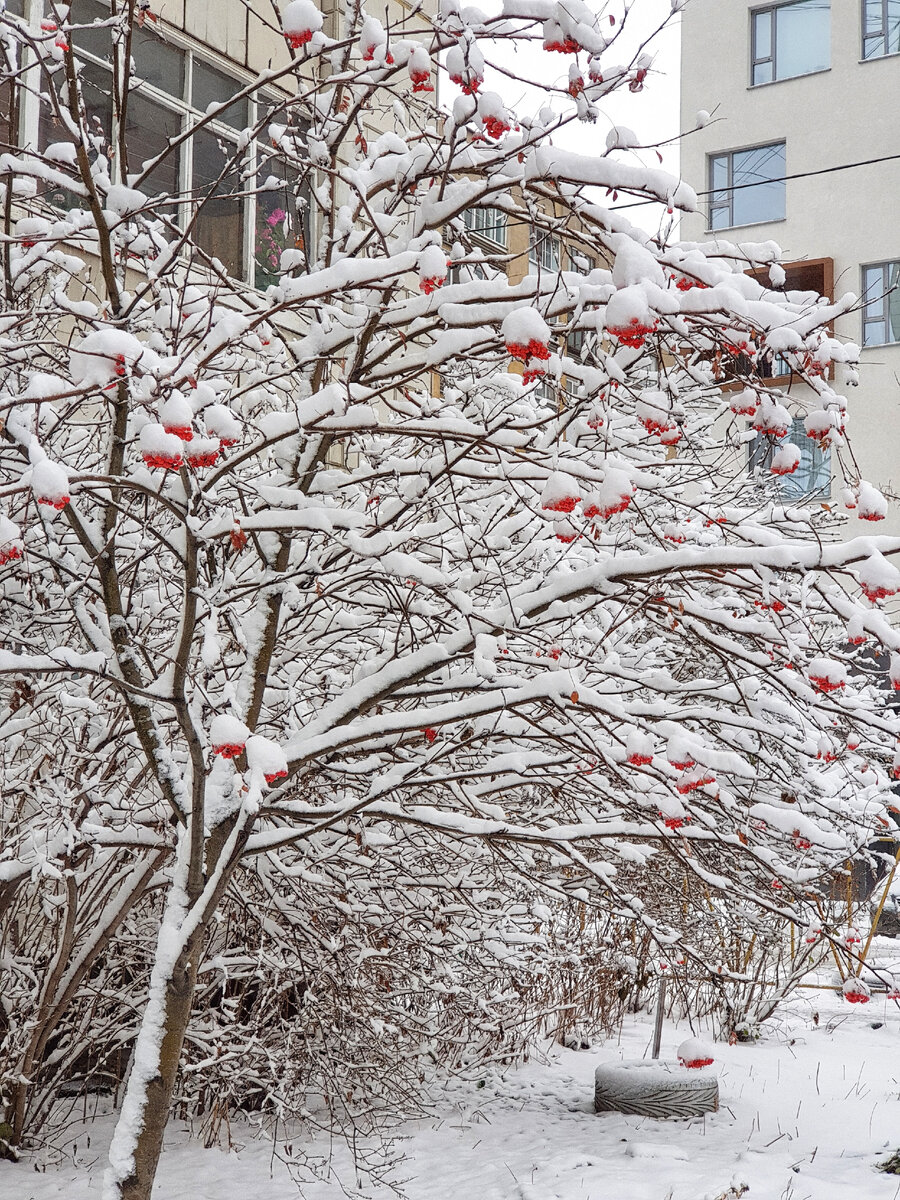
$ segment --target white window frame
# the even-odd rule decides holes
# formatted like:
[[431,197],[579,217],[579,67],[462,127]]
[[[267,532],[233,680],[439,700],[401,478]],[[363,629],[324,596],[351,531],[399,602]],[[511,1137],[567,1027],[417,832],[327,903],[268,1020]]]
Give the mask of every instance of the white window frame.
[[[507,212],[494,206],[485,205],[471,207],[464,210],[463,217],[465,228],[471,234],[481,239],[505,250],[507,246],[508,220]],[[499,231],[502,227],[502,236],[497,236],[495,231]]]
[[559,238],[544,231],[533,229],[529,242],[529,271],[557,273],[561,270],[562,258],[562,244]]
[[[149,101],[181,116],[181,133],[187,130],[189,121],[206,115],[186,98],[192,95],[194,62],[202,61],[235,81],[237,91],[255,81],[254,77],[211,48],[195,41],[176,30],[166,27],[165,36],[160,39],[184,55],[184,87],[180,98],[145,80],[140,83],[139,93]],[[257,216],[257,199],[250,182],[247,195],[234,201],[243,206],[242,273],[234,278],[256,287],[255,237]],[[39,87],[21,87],[19,144],[23,146],[38,146],[41,112]],[[189,138],[179,146],[179,187],[182,194],[188,194],[193,182],[193,145]],[[207,132],[237,150],[241,130],[217,120],[206,123],[201,132]],[[253,179],[262,163],[255,138],[248,146],[244,162]],[[41,19],[43,0],[25,0],[25,22],[30,24]],[[248,128],[254,128],[263,104],[253,95],[246,98]],[[111,66],[86,50],[77,49],[78,59],[111,73]],[[186,201],[178,206],[176,221],[184,229],[191,207]],[[121,183],[121,165],[114,155],[110,165],[113,182]],[[40,69],[31,56],[31,74]],[[160,36],[156,30],[150,29],[149,36]],[[114,145],[117,134],[113,127],[112,138]],[[277,102],[278,96],[273,94],[271,100]],[[23,20],[11,15],[12,20]]]

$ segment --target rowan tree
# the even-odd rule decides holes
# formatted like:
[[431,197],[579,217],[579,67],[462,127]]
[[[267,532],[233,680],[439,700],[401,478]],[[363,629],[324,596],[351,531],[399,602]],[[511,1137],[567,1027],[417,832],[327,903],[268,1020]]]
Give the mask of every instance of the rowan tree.
[[[148,1200],[172,1100],[300,1115],[310,1089],[357,1116],[387,1087],[393,1108],[408,1100],[429,1068],[520,1052],[553,1007],[555,973],[588,948],[627,978],[628,956],[615,939],[629,928],[717,972],[665,889],[683,887],[801,920],[829,871],[885,828],[896,725],[862,643],[900,652],[880,603],[900,590],[895,537],[841,539],[841,514],[785,491],[801,456],[784,438],[795,415],[839,467],[860,516],[879,520],[885,501],[857,472],[843,429],[857,350],[830,336],[830,324],[856,302],[783,291],[775,245],[678,244],[672,220],[698,198],[601,121],[605,96],[653,87],[647,47],[618,60],[629,25],[619,6],[508,0],[497,17],[446,3],[434,17],[418,9],[389,29],[357,5],[335,41],[308,0],[282,9],[291,62],[246,86],[258,118],[233,144],[220,138],[221,176],[185,194],[159,188],[162,165],[188,141],[215,130],[220,108],[201,113],[152,161],[133,161],[126,108],[141,89],[140,5],[114,3],[103,22],[110,44],[110,128],[85,100],[78,0],[36,29],[0,15],[8,98],[38,91],[60,139],[3,154],[2,406],[0,557],[3,793],[0,910],[8,956],[0,1028],[7,1143],[14,1147],[47,1118],[64,1079],[130,1068],[104,1196]],[[254,288],[235,280],[202,230],[213,207],[256,196],[263,270]],[[521,41],[539,43],[562,76],[538,114],[511,111],[485,77]],[[559,250],[530,270],[491,233],[522,225]],[[649,236],[614,206],[628,198],[658,205],[659,232]],[[561,149],[565,129],[579,123],[594,154]],[[797,386],[772,384],[772,355],[786,361]],[[430,89],[447,76],[462,90],[444,105]]]

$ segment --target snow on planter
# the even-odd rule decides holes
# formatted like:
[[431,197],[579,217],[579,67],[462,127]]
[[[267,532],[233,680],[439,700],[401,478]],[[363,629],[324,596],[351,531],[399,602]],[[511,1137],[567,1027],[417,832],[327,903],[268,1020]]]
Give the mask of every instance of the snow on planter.
[[589,519],[597,517],[606,521],[616,514],[623,512],[629,507],[635,490],[634,485],[626,472],[617,468],[608,468],[600,488],[591,494],[584,508],[584,516]]
[[242,428],[240,423],[230,410],[224,404],[212,404],[203,410],[202,416],[208,433],[218,439],[221,447],[228,447],[237,444],[241,438]]
[[887,515],[887,501],[881,492],[863,479],[859,484],[856,495],[858,515],[861,519],[873,522],[883,520]]
[[458,45],[451,47],[447,54],[446,65],[450,79],[459,86],[464,94],[475,95],[484,81],[484,59],[478,47],[470,43],[464,49]]
[[408,58],[408,68],[413,87],[413,93],[434,92],[434,87],[430,84],[432,69],[432,59],[423,45],[416,45]]
[[518,308],[506,315],[501,326],[501,335],[509,355],[524,362],[530,358],[546,361],[550,356],[549,344],[551,336],[550,330],[540,313],[532,308]]
[[638,284],[618,290],[610,299],[607,305],[605,320],[608,333],[622,344],[634,348],[640,348],[648,335],[652,333],[659,327],[659,317],[651,310],[645,289]]
[[862,979],[852,976],[844,982],[842,989],[843,998],[848,1002],[862,1004],[868,1003],[871,995],[869,987]]
[[876,551],[862,564],[858,571],[860,585],[867,599],[874,602],[893,596],[900,591],[900,571],[880,553]]
[[544,510],[567,514],[573,511],[580,499],[580,487],[571,475],[557,470],[548,477],[541,495],[541,505]]
[[291,0],[284,9],[282,15],[282,25],[285,39],[291,48],[297,49],[310,42],[314,33],[322,30],[323,20],[321,13],[311,0]]
[[184,449],[184,457],[189,467],[196,469],[215,465],[221,452],[219,440],[214,438],[196,437]]
[[19,526],[6,516],[0,513],[0,566],[22,558],[23,544]]
[[690,1037],[680,1044],[677,1051],[677,1056],[682,1065],[688,1068],[696,1069],[710,1065],[714,1062],[714,1052],[710,1044],[698,1037]]
[[650,734],[638,729],[634,729],[629,732],[626,744],[627,762],[634,766],[648,765],[652,763],[654,751],[654,741]]
[[142,428],[140,436],[140,450],[147,467],[165,469],[178,469],[182,464],[183,442],[177,435],[167,432],[161,424],[149,423]]
[[782,476],[793,474],[800,465],[802,457],[801,451],[797,446],[788,444],[779,448],[773,457],[770,469],[772,474]]
[[647,1060],[635,1062],[621,1062],[602,1064],[595,1071],[595,1112],[616,1112],[655,1118],[689,1118],[718,1110],[718,1082],[712,1071],[686,1072],[674,1064]]
[[175,435],[184,442],[190,442],[193,436],[193,410],[190,404],[180,392],[174,392],[159,405],[158,412],[159,423],[163,426],[166,432]]
[[213,718],[210,729],[210,737],[214,753],[224,758],[234,758],[243,752],[247,741],[250,736],[250,731],[246,725],[235,716],[228,714],[219,714]]
[[265,737],[258,735],[247,736],[245,745],[248,764],[251,769],[260,771],[263,775],[267,784],[274,784],[277,780],[288,777],[288,764],[284,753],[276,743]]
[[43,459],[34,466],[31,478],[32,491],[38,503],[57,510],[63,509],[70,501],[68,474],[62,466],[47,459]]
[[420,290],[427,295],[443,285],[446,281],[448,265],[446,254],[440,245],[432,245],[427,247],[420,253],[418,265],[419,285]]
[[824,693],[828,693],[845,688],[847,675],[846,669],[841,663],[822,657],[818,657],[810,660],[808,667],[808,676],[810,681],[816,689]]

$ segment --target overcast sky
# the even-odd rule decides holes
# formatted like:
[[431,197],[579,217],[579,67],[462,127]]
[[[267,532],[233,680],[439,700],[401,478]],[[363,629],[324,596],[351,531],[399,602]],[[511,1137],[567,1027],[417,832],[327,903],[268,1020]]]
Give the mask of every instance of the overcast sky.
[[[595,125],[573,121],[555,136],[554,143],[574,151],[605,153],[607,133],[612,125],[623,125],[632,130],[643,144],[652,145],[675,138],[679,131],[679,82],[680,16],[673,17],[668,27],[646,48],[655,61],[642,91],[634,95],[625,87],[599,105],[600,117]],[[534,84],[526,87],[497,70],[486,69],[485,88],[500,93],[505,103],[519,115],[533,114],[550,99],[551,106],[560,110],[564,101],[549,95],[540,82],[566,87],[572,56],[544,51],[539,42],[532,46],[519,45],[513,50],[497,46],[496,62],[508,61],[510,71]],[[623,35],[603,56],[604,65],[627,64],[642,41],[651,36],[671,10],[670,0],[633,0],[633,7],[626,20]],[[656,206],[628,209],[629,218],[652,232],[656,230],[660,214]],[[677,175],[680,168],[677,144],[661,147],[664,168]],[[635,153],[638,161],[653,167],[660,166],[655,150]],[[458,91],[449,84],[443,100],[450,104]],[[488,12],[499,10],[499,4],[483,5]],[[635,155],[619,151],[619,155],[634,161]],[[581,65],[586,68],[586,55],[580,55]],[[495,55],[485,50],[486,60]]]

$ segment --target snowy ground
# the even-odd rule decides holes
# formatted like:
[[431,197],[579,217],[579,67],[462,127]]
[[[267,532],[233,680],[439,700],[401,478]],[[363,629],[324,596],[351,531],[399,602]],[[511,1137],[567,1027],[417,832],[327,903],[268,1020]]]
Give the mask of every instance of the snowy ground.
[[[719,1200],[734,1185],[749,1185],[748,1200],[891,1200],[900,1196],[900,1178],[875,1171],[875,1165],[900,1146],[900,1008],[879,998],[864,1007],[850,1006],[827,992],[806,991],[772,1024],[759,1044],[716,1047],[722,1106],[719,1113],[690,1122],[663,1122],[613,1115],[596,1116],[592,1109],[593,1069],[600,1060],[643,1058],[651,1032],[648,1021],[630,1022],[619,1041],[583,1053],[553,1048],[547,1063],[534,1062],[476,1085],[453,1085],[433,1118],[404,1125],[399,1146],[407,1157],[397,1173],[410,1200]],[[175,1123],[155,1191],[160,1200],[296,1200],[298,1192],[285,1167],[272,1159],[272,1145],[232,1134],[244,1147],[236,1153],[202,1149]],[[37,1174],[34,1163],[0,1164],[0,1196],[5,1200],[96,1200],[110,1122],[94,1124],[89,1147],[83,1129],[74,1130],[66,1159]],[[338,1200],[345,1194],[335,1178],[306,1184],[301,1193],[310,1200]],[[664,1055],[669,1057],[689,1030],[685,1024],[665,1030]],[[355,1182],[344,1154],[335,1159],[345,1185]],[[387,1200],[389,1189],[369,1187],[364,1194]]]

